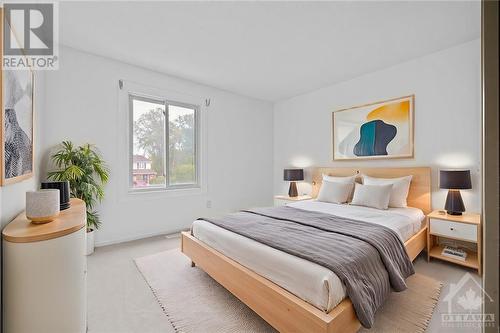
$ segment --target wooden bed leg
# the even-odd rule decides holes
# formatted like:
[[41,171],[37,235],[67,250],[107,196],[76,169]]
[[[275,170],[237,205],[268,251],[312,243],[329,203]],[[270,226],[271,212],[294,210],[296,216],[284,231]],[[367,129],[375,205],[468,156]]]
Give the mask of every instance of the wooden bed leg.
[[194,261],[191,261],[191,267],[195,267],[196,265]]

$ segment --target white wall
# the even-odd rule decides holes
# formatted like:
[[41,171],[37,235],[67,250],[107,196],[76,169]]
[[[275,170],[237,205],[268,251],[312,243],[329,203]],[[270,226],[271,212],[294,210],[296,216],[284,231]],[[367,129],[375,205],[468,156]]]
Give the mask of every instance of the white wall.
[[[437,209],[444,206],[446,191],[438,189],[438,168],[471,168],[473,189],[462,193],[467,210],[480,212],[481,107],[480,102],[480,43],[479,39],[341,83],[276,103],[274,109],[274,193],[286,193],[287,185],[282,179],[283,168],[289,167],[334,166],[370,166],[374,167],[395,166],[432,166],[433,207]],[[350,161],[332,162],[332,143],[331,112],[335,110],[415,93],[415,158],[404,160],[389,160],[354,162]],[[310,191],[310,185],[303,183],[298,191],[305,192]]]
[[[97,236],[97,244],[104,244],[176,231],[189,227],[191,222],[198,217],[221,214],[250,206],[267,205],[272,204],[272,159],[272,127],[273,117],[271,104],[161,74],[109,59],[63,47],[60,52],[60,69],[47,74],[46,85],[47,99],[46,106],[47,112],[43,120],[43,126],[45,166],[51,148],[63,140],[69,139],[79,144],[87,142],[96,144],[102,152],[111,169],[111,178],[106,190],[106,198],[100,208],[103,224]],[[128,166],[120,162],[124,159],[120,154],[123,134],[118,127],[121,117],[118,102],[118,79],[140,83],[160,89],[170,90],[211,98],[211,105],[208,109],[208,148],[208,189],[206,193],[186,196],[172,196],[153,194],[123,195],[119,188],[129,180],[121,175]],[[207,208],[207,200],[211,200],[213,208]]]

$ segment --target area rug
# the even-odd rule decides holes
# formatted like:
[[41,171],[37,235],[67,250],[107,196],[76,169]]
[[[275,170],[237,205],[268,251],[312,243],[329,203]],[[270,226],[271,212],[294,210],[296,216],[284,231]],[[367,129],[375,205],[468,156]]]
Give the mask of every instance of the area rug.
[[[177,332],[182,333],[235,333],[252,332],[259,333],[276,332],[271,326],[199,268],[191,268],[190,260],[178,250],[171,250],[136,259],[136,265],[155,296],[159,304]],[[400,293],[393,293],[383,307],[377,312],[375,325],[370,330],[362,329],[359,332],[425,332],[439,297],[442,284],[434,279],[419,274],[415,274],[407,280],[408,289]]]

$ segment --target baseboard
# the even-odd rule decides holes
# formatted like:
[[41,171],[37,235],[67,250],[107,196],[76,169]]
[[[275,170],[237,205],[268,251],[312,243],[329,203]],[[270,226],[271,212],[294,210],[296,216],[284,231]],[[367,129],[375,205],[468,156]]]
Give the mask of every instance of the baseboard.
[[127,237],[109,240],[103,241],[99,241],[95,243],[95,247],[99,247],[118,244],[121,243],[128,242],[141,239],[164,235],[165,236],[176,234],[190,229],[180,229],[176,231],[168,230],[150,233],[143,234]]

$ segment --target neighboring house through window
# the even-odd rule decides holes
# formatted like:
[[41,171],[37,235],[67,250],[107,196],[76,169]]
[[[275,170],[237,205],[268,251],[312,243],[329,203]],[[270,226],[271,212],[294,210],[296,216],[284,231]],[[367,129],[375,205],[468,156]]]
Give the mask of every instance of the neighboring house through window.
[[137,155],[133,154],[133,165],[134,167],[132,171],[132,180],[135,187],[144,187],[148,186],[153,183],[158,173],[151,168],[151,161],[143,155]]

